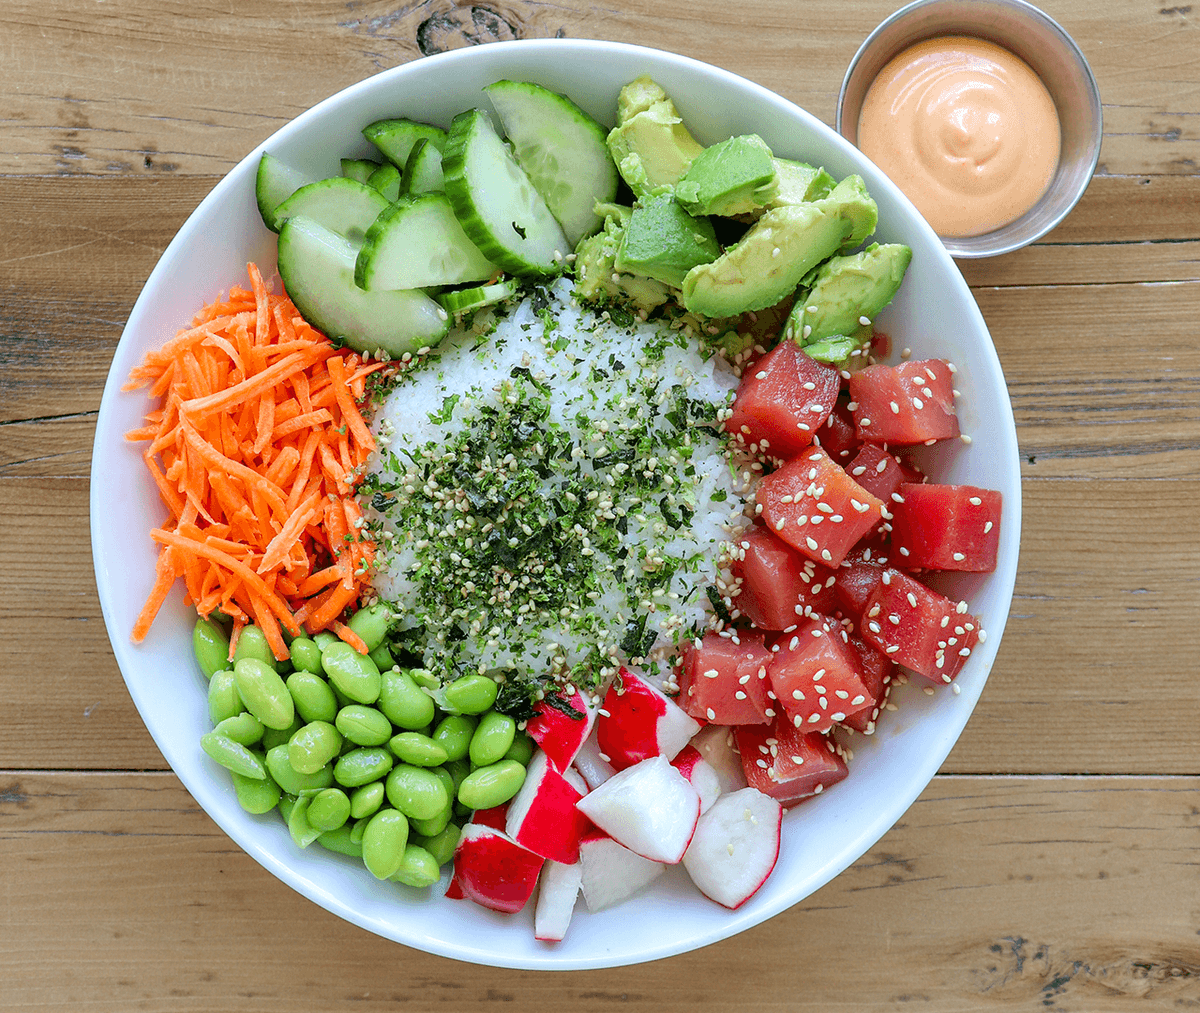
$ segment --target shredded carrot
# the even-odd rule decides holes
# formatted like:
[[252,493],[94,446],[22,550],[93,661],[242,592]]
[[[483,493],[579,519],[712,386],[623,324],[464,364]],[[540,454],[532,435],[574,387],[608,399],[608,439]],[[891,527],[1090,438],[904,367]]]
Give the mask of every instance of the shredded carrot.
[[254,263],[249,265],[250,288],[233,287],[226,298],[204,307],[185,328],[131,371],[127,390],[148,386],[156,405],[126,439],[150,444],[142,454],[170,518],[150,535],[161,546],[154,585],[131,633],[135,643],[145,638],[173,583],[183,578],[187,600],[205,618],[217,609],[234,619],[231,653],[244,626],[252,621],[261,628],[277,659],[289,657],[283,630],[295,635],[330,630],[361,651],[366,645],[340,619],[368,588],[375,546],[364,538],[354,490],[376,445],[359,408],[368,375],[383,367],[335,346],[303,320],[287,296],[272,294]]

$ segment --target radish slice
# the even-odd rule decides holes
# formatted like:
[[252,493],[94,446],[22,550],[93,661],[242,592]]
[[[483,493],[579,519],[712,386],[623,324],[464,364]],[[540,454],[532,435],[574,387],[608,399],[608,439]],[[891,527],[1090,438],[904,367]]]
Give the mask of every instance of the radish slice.
[[683,858],[683,865],[695,884],[706,896],[731,909],[737,909],[756,892],[766,880],[775,866],[779,852],[782,816],[782,808],[777,801],[753,788],[746,788],[720,798],[699,821],[692,842]]
[[663,864],[648,860],[630,851],[603,833],[598,831],[585,837],[580,846],[581,888],[589,911],[596,912],[619,903],[641,890],[660,875],[666,869]]
[[553,861],[547,861],[541,873],[538,898],[535,910],[535,938],[544,941],[560,941],[564,938],[570,923],[582,882],[582,868],[579,863],[565,864]]

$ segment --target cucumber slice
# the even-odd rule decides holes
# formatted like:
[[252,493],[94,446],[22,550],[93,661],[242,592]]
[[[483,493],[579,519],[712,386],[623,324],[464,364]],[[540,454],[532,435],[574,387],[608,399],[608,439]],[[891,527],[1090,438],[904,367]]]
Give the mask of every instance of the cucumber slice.
[[371,142],[398,168],[403,169],[411,151],[418,140],[427,138],[439,152],[443,150],[447,139],[447,132],[439,127],[402,118],[376,121],[363,129],[362,134]]
[[514,279],[506,279],[494,284],[447,291],[439,294],[435,298],[450,314],[458,314],[504,301],[517,295],[520,290],[520,284]]
[[450,328],[450,314],[420,290],[364,292],[353,283],[357,249],[356,245],[317,223],[302,216],[294,216],[281,225],[278,244],[278,269],[288,294],[307,321],[331,338],[340,339],[356,351],[385,352],[394,357],[436,345]]
[[356,243],[360,243],[367,230],[382,211],[390,207],[390,202],[378,190],[349,178],[333,177],[301,187],[275,210],[276,221],[281,224],[286,218],[301,215]]
[[390,202],[394,202],[403,191],[402,180],[402,175],[399,169],[389,162],[382,165],[374,171],[367,181],[367,185],[378,191]]
[[606,144],[607,130],[568,98],[532,83],[501,80],[484,88],[500,118],[517,160],[562,227],[572,249],[585,236],[597,231],[603,222],[594,209],[596,201],[611,202],[617,193],[618,173]]
[[265,225],[273,231],[278,232],[279,224],[276,215],[276,208],[303,186],[312,182],[311,177],[281,161],[268,153],[264,152],[260,160],[256,178],[256,199],[259,211]]
[[452,122],[443,160],[446,193],[465,232],[489,259],[515,275],[551,275],[560,272],[564,254],[572,249],[559,224],[484,112],[477,109],[458,114]]
[[446,195],[429,193],[402,197],[376,220],[367,232],[358,256],[355,274],[356,283],[365,290],[426,288],[432,286],[453,285],[489,279],[500,271],[465,234]]
[[379,168],[380,163],[372,160],[342,158],[340,162],[341,176],[350,178],[365,184],[372,172]]
[[416,194],[430,192],[444,192],[444,180],[441,152],[426,139],[422,138],[414,146],[405,165],[402,192],[409,194]]

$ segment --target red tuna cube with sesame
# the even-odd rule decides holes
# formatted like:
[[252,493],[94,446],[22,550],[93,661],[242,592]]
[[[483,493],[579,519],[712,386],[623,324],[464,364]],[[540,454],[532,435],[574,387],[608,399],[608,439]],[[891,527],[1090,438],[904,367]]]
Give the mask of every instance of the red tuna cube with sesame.
[[790,458],[811,444],[813,436],[833,409],[840,385],[839,375],[836,370],[818,363],[802,352],[794,342],[786,339],[744,371],[725,427],[742,444],[777,458]]
[[762,479],[756,491],[757,504],[762,507],[762,518],[769,530],[808,557],[829,567],[836,567],[860,539],[878,525],[882,517],[883,502],[859,485],[819,448],[812,448]]
[[873,701],[862,680],[858,657],[848,642],[848,636],[836,622],[822,618],[807,619],[790,637],[785,635],[773,648],[774,656],[767,668],[767,677],[780,706],[795,727],[804,731],[825,731],[855,713],[873,705]]
[[955,602],[896,569],[886,569],[867,601],[860,633],[865,640],[892,660],[936,683],[950,683],[959,672],[982,633],[978,618],[968,614],[966,602]]
[[891,510],[892,495],[908,478],[899,458],[882,447],[873,443],[864,443],[851,461],[845,465],[846,471],[858,484],[882,501]]
[[844,465],[852,459],[861,444],[852,415],[848,407],[849,397],[840,396],[832,413],[826,418],[825,422],[814,434],[813,442],[825,450],[836,463]]
[[848,643],[858,657],[860,665],[859,671],[861,680],[871,700],[871,705],[847,717],[841,724],[864,734],[873,734],[877,721],[890,693],[894,671],[896,667],[895,663],[857,635],[849,634]]
[[789,806],[820,793],[845,778],[848,772],[844,751],[834,739],[821,733],[800,731],[783,717],[770,727],[739,727],[735,733],[747,784]]
[[764,644],[763,635],[742,630],[738,635],[738,644],[732,638],[715,633],[705,634],[698,647],[691,641],[685,650],[679,681],[680,689],[677,701],[689,715],[698,720],[722,725],[765,724],[770,722],[774,714],[767,692],[766,668],[773,656]]
[[771,631],[783,630],[796,624],[802,616],[813,611],[828,612],[834,599],[832,588],[835,572],[828,567],[815,563],[761,525],[752,525],[737,540],[730,571],[740,582],[737,595],[732,599],[732,605],[758,628]]
[[896,554],[894,562],[905,569],[928,569],[977,572],[992,572],[996,567],[1002,499],[1000,492],[965,485],[901,484],[890,508],[893,514],[892,540]]
[[852,412],[859,437],[873,442],[909,445],[957,437],[960,433],[954,402],[953,380],[949,364],[941,360],[906,361],[894,367],[880,364],[870,366],[852,375],[849,386],[853,407]]
[[835,594],[847,614],[857,617],[865,610],[867,601],[881,577],[885,567],[878,562],[868,560],[857,555],[846,560],[838,570],[834,588]]

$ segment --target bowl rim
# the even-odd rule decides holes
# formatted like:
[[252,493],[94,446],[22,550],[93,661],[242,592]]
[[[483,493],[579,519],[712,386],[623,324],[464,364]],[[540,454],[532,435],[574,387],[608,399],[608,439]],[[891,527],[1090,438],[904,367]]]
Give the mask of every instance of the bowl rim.
[[[1004,435],[1014,448],[1014,459],[1006,463],[1014,491],[1005,498],[1005,521],[1013,547],[1009,560],[995,572],[1005,604],[998,619],[989,622],[987,643],[977,652],[976,685],[963,688],[969,706],[961,721],[934,740],[916,781],[894,796],[891,806],[866,823],[834,860],[816,870],[811,888],[782,890],[771,902],[727,912],[717,928],[637,953],[556,956],[554,952],[500,954],[474,946],[470,939],[448,941],[421,934],[419,922],[414,929],[386,931],[334,895],[309,882],[289,864],[291,856],[274,853],[204,802],[214,798],[214,787],[200,778],[189,778],[172,763],[172,769],[205,812],[243,851],[287,885],[332,913],[375,934],[430,953],[491,966],[543,970],[595,969],[639,963],[697,949],[737,934],[799,903],[856,861],[886,833],[921,794],[959,738],[991,670],[1010,610],[1019,550],[1021,509],[1019,462],[1011,401],[1007,397],[997,406]],[[758,95],[775,116],[777,106],[801,120],[854,164],[865,160],[861,153],[823,122],[779,94],[723,68],[667,51],[601,40],[536,39],[508,41],[449,52],[400,65],[350,85],[303,112],[255,147],[221,180],[188,217],[155,266],[133,306],[106,381],[94,442],[89,503],[93,558],[103,617],[125,683],[142,717],[143,703],[137,681],[128,674],[134,657],[126,629],[119,628],[108,592],[102,536],[106,489],[103,454],[109,440],[120,435],[111,416],[125,376],[117,369],[122,344],[139,326],[154,287],[162,284],[184,252],[197,222],[233,188],[244,185],[267,146],[306,130],[310,122],[360,93],[388,87],[413,72],[413,68],[452,68],[460,62],[481,59],[480,53],[574,49],[646,59],[648,54],[672,68],[717,79],[719,85]],[[880,173],[872,189],[889,191],[891,198],[910,209],[913,227],[926,232],[940,275],[965,293],[972,321],[986,340],[980,349],[989,377],[1004,386],[1003,372],[982,315],[958,269],[929,227],[894,184]],[[178,746],[146,725],[168,763]]]
[[[960,0],[913,0],[881,21],[862,42],[848,65],[841,84],[837,101],[834,130],[850,141],[844,118],[846,96],[860,63],[878,46],[883,35],[895,25],[930,7],[948,7],[966,13],[967,9],[1004,8],[1046,28],[1058,41],[1076,69],[1088,97],[1088,105],[1095,122],[1089,142],[1090,157],[1083,163],[1086,167],[1070,197],[1035,233],[1025,237],[1002,241],[1003,235],[1024,219],[1024,215],[990,232],[962,239],[938,237],[953,257],[960,259],[980,259],[1006,254],[1030,245],[1053,230],[1073,211],[1089,185],[1099,163],[1103,134],[1103,108],[1098,83],[1087,59],[1076,41],[1053,17],[1027,0],[972,0],[965,4]],[[889,51],[883,63],[917,42],[946,33],[931,32],[899,43]],[[1001,241],[988,244],[984,241],[993,236]],[[956,34],[971,34],[964,29]]]

